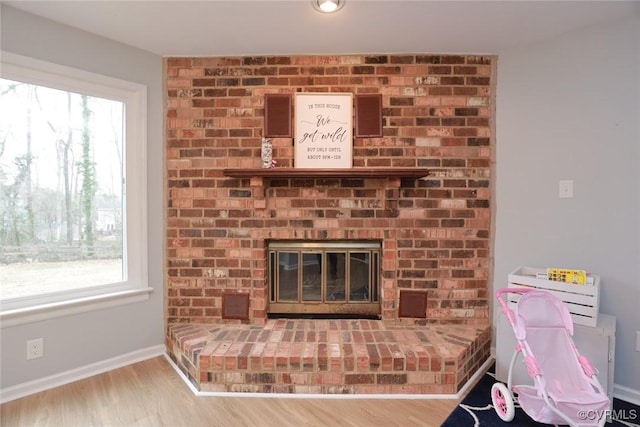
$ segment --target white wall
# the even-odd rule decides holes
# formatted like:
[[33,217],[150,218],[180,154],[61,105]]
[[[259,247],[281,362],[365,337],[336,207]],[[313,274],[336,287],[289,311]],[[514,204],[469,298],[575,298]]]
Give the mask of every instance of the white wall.
[[[0,331],[1,389],[52,376],[109,359],[163,344],[163,273],[162,190],[163,174],[162,61],[161,57],[36,17],[1,4],[0,47],[6,51],[139,83],[146,85],[148,93],[148,210],[149,286],[155,288],[148,301],[4,329]],[[26,340],[44,337],[45,357],[26,362]]]
[[[636,15],[620,22],[585,29],[536,44],[499,52],[497,85],[496,186],[496,228],[494,290],[506,286],[507,274],[518,266],[579,268],[601,275],[602,287],[600,311],[617,316],[615,384],[640,392],[640,353],[635,350],[635,335],[640,327],[640,17]],[[575,180],[575,196],[571,199],[558,199],[559,180]]]
[[[505,285],[507,273],[519,265],[585,268],[603,277],[601,312],[618,315],[615,383],[640,391],[640,352],[635,351],[635,331],[640,329],[640,22],[638,17],[623,23],[587,29],[552,40],[499,53],[497,99],[495,289]],[[1,330],[1,389],[163,343],[163,335],[162,174],[162,59],[157,56],[30,15],[2,5],[0,43],[3,50],[146,84],[148,89],[149,280],[155,291],[148,302]],[[46,357],[29,362],[25,361],[25,340],[45,336]],[[575,198],[558,200],[558,180],[575,180]]]

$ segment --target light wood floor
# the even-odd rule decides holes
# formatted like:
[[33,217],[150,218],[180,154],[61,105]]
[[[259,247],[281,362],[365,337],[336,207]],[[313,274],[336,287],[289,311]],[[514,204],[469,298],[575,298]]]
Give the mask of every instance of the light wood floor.
[[103,426],[164,426],[179,427],[222,426],[226,427],[243,426],[259,427],[266,426],[282,427],[293,426],[385,426],[416,426],[427,427],[440,425],[457,404],[457,400],[343,399],[259,398],[239,397],[196,397],[189,389],[167,361],[162,356],[0,405],[0,425],[9,427],[34,426],[76,427]]

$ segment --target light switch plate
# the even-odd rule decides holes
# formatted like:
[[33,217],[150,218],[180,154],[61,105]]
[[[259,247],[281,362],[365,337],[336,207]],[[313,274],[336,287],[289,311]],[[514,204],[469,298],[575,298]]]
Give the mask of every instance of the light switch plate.
[[563,180],[559,181],[559,198],[573,198],[574,183],[573,180]]

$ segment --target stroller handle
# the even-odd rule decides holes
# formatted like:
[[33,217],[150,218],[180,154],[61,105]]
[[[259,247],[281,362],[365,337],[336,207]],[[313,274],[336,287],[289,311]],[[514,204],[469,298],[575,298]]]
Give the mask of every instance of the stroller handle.
[[496,296],[498,299],[502,299],[502,295],[508,293],[517,293],[521,294],[529,292],[536,290],[537,289],[529,288],[502,288],[496,291]]
[[507,317],[511,324],[515,323],[514,322],[513,313],[509,308],[504,298],[502,298],[502,295],[511,293],[514,294],[523,294],[536,290],[531,288],[502,288],[496,291],[496,296],[501,306],[502,311]]

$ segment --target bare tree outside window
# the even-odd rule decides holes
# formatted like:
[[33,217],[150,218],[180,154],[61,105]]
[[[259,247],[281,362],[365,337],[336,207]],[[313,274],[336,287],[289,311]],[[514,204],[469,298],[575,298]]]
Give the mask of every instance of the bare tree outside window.
[[121,102],[0,78],[0,299],[8,299],[116,283],[124,280],[123,255],[123,161],[124,104]]

